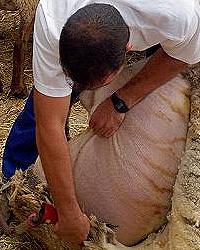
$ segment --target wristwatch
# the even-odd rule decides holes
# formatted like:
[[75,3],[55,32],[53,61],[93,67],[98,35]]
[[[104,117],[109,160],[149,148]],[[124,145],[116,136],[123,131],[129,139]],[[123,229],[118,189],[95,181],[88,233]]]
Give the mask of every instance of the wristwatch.
[[126,104],[125,101],[124,101],[118,97],[116,93],[113,93],[110,98],[111,98],[111,100],[116,111],[120,113],[125,113],[129,111],[130,110]]

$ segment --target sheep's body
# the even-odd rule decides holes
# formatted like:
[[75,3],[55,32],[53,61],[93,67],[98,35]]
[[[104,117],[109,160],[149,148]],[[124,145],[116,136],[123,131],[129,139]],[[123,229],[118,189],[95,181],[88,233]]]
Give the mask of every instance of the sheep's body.
[[[38,0],[0,0],[0,9],[3,10],[14,10],[19,11],[21,19],[20,26],[15,33],[14,36],[15,41],[13,57],[13,71],[11,87],[11,94],[21,98],[25,97],[27,93],[26,87],[24,85],[23,79],[23,75],[25,56],[27,48],[27,44],[31,33],[33,29],[33,25],[36,7],[38,2]],[[2,84],[0,81],[0,89],[2,89]]]

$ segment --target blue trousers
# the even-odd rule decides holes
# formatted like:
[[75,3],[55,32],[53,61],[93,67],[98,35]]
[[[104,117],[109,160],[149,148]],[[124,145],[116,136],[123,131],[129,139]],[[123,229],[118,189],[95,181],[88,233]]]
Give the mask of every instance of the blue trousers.
[[[30,165],[35,163],[38,156],[38,152],[36,142],[35,123],[33,99],[33,90],[32,90],[27,100],[24,108],[17,118],[13,125],[8,137],[6,143],[3,156],[2,168],[3,176],[8,179],[14,175],[15,171],[20,169],[23,171],[27,170]],[[70,106],[75,103],[78,99],[79,95],[81,91],[73,90],[72,92]]]
[[11,129],[11,130],[7,139],[3,155],[2,170],[4,177],[9,178],[14,175],[15,171],[18,169],[26,170],[28,167],[36,161],[38,154],[37,145],[36,147],[35,124],[34,112],[33,101],[33,90],[32,90],[27,100],[24,108],[22,112],[20,113]]

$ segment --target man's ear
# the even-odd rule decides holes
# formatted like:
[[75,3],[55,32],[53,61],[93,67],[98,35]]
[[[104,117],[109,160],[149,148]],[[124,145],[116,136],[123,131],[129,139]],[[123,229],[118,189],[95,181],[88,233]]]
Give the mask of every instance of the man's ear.
[[129,41],[126,46],[126,52],[133,50],[133,46]]

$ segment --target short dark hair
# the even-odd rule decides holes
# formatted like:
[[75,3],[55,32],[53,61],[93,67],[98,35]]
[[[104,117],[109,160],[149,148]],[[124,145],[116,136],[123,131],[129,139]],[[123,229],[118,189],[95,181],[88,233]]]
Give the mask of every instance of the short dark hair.
[[113,72],[121,67],[125,58],[126,48],[129,38],[129,29],[119,11],[111,5],[107,4],[90,4],[80,9],[68,19],[62,30],[59,43],[60,61],[63,70],[67,72],[73,81],[78,84],[80,89],[87,89],[95,86],[95,82],[102,81],[108,74]]

